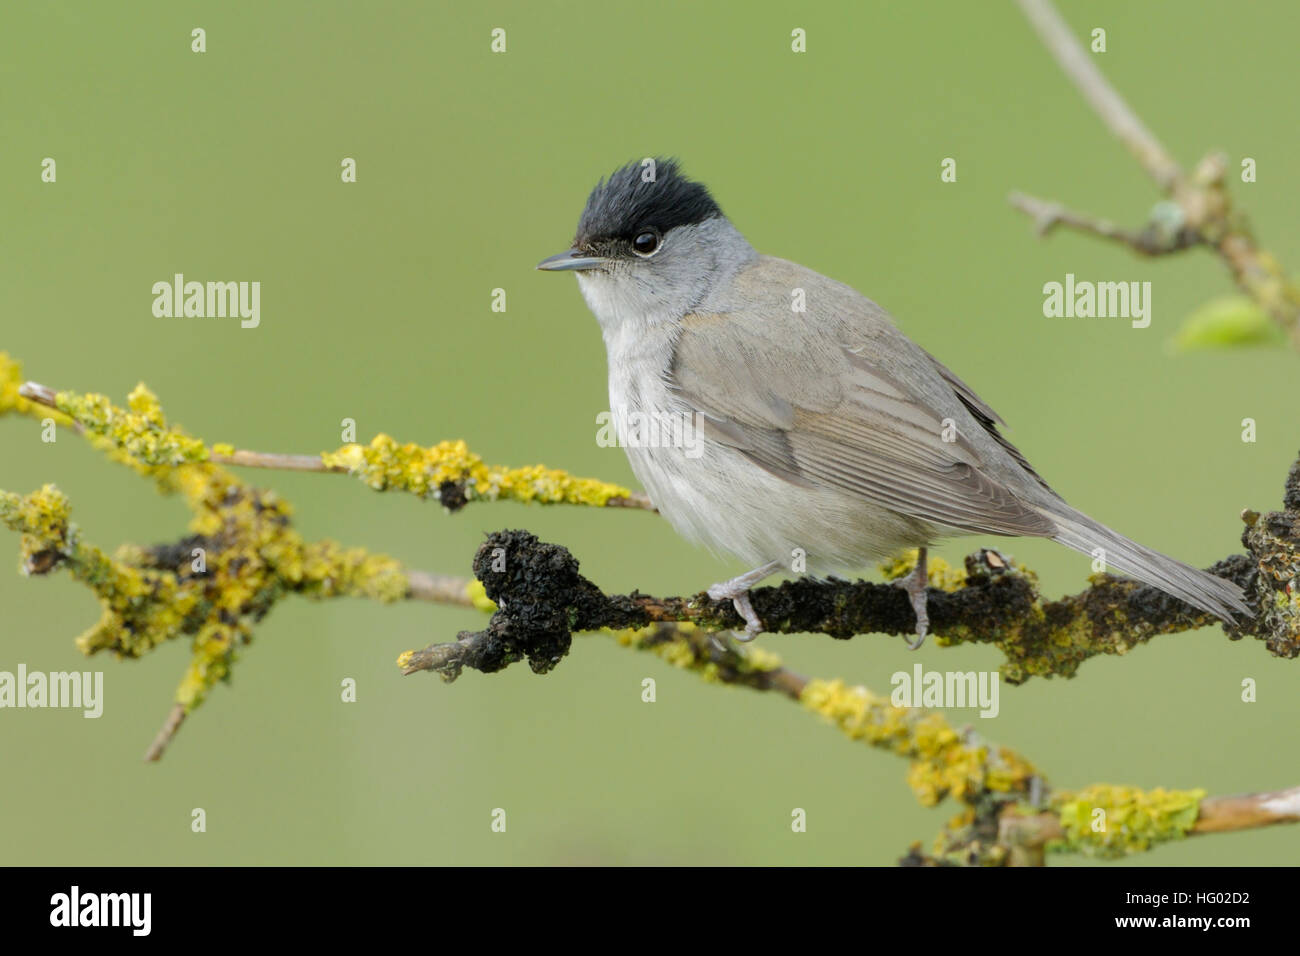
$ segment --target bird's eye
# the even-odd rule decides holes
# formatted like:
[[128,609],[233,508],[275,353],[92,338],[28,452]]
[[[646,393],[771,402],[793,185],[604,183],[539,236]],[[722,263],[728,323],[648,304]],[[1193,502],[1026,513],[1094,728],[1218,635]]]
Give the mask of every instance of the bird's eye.
[[643,257],[652,255],[658,248],[660,244],[660,238],[657,232],[647,230],[637,235],[632,244],[635,253]]

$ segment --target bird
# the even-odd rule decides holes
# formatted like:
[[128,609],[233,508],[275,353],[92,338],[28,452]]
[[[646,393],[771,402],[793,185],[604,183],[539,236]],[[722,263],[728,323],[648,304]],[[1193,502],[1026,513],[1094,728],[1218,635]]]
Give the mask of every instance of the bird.
[[[927,550],[945,538],[976,535],[1050,538],[1232,624],[1235,614],[1251,614],[1238,584],[1184,564],[1125,537],[1064,502],[1000,430],[1006,423],[965,381],[898,328],[886,310],[852,288],[797,263],[758,253],[724,213],[706,186],[688,178],[676,158],[650,157],[628,163],[597,182],[583,207],[571,248],[539,262],[538,270],[575,273],[582,296],[599,324],[607,353],[610,414],[634,473],[656,508],[683,537],[754,568],[706,589],[712,600],[731,600],[750,640],[764,630],[748,594],[757,583],[782,570],[819,575],[852,572],[916,547],[918,564],[896,583],[906,591],[917,622],[909,647],[920,647],[928,631]],[[646,420],[664,424],[655,430],[635,427]]]

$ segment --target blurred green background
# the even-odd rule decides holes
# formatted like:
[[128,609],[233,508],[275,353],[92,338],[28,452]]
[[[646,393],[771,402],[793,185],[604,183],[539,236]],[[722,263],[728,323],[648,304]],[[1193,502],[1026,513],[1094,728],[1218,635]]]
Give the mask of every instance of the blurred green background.
[[[1298,356],[1284,349],[1167,354],[1166,343],[1187,313],[1233,288],[1222,265],[1205,251],[1146,262],[1113,245],[1063,232],[1041,242],[1004,198],[1017,188],[1136,226],[1158,196],[1149,180],[1096,120],[1010,3],[132,3],[6,3],[0,15],[1,344],[44,384],[123,396],[142,379],[192,434],[262,451],[314,452],[340,445],[339,420],[421,444],[461,437],[493,464],[546,464],[633,485],[623,453],[595,445],[596,413],[607,407],[604,346],[571,278],[534,272],[538,259],[565,248],[590,186],[622,162],[652,154],[677,154],[760,250],[801,261],[870,295],[1009,419],[1012,439],[1070,502],[1145,543],[1202,566],[1238,548],[1240,508],[1274,509],[1297,444]],[[590,634],[551,675],[467,673],[456,685],[398,673],[397,654],[484,624],[477,613],[424,605],[285,601],[265,620],[225,685],[188,722],[160,765],[141,763],[188,658],[180,642],[137,661],[81,658],[72,640],[99,617],[92,595],[65,575],[27,580],[15,573],[18,536],[0,531],[0,669],[103,669],[106,712],[0,711],[2,862],[93,864],[889,863],[938,830],[955,808],[921,809],[904,786],[905,762],[854,743],[779,697],[713,686]],[[1297,667],[1211,630],[1160,639],[1126,657],[1088,661],[1077,678],[1003,688],[998,719],[950,715],[1028,756],[1061,788],[1103,781],[1241,792],[1296,784]],[[1294,111],[1296,64],[1289,3],[1114,3],[1063,3],[1076,32],[1109,31],[1101,66],[1174,153],[1188,165],[1213,147],[1258,160],[1259,182],[1232,185],[1270,250],[1300,270]],[[646,513],[479,503],[458,514],[340,477],[244,472],[293,501],[301,533],[384,550],[414,567],[463,575],[484,532],[518,526],[569,547],[605,589],[688,594],[741,569],[684,544],[663,520]],[[187,510],[68,434],[43,445],[31,420],[0,419],[0,488],[26,492],[52,481],[69,494],[86,537],[101,546],[174,540],[184,532]],[[887,689],[897,669],[995,669],[993,648],[906,650],[900,638],[765,637],[796,671]],[[261,328],[243,331],[232,319],[154,319],[150,286],[178,271],[194,279],[262,281]],[[1041,286],[1070,272],[1082,279],[1152,281],[1154,321],[1044,319]],[[1190,839],[1135,863],[1294,863],[1300,829]],[[1001,542],[1056,595],[1082,586],[1088,561],[1049,542]],[[341,158],[357,159],[358,184],[340,183]],[[58,160],[58,184],[38,180],[45,156]],[[489,52],[491,28],[507,29],[507,53]],[[940,183],[942,158],[957,158],[958,182]],[[343,678],[358,680],[358,703],[339,702]],[[808,833],[791,833],[791,808],[808,811]],[[191,808],[207,810],[207,834],[190,832]],[[948,544],[953,560],[996,539]],[[658,680],[658,703],[641,703],[642,678]],[[790,52],[792,28],[807,30],[807,54]],[[207,53],[190,52],[192,28],[207,29]],[[1258,703],[1239,701],[1245,677],[1258,681]],[[490,832],[494,807],[508,810],[507,833]],[[1240,441],[1244,417],[1258,421],[1258,443]],[[507,289],[508,312],[489,310],[495,287]]]

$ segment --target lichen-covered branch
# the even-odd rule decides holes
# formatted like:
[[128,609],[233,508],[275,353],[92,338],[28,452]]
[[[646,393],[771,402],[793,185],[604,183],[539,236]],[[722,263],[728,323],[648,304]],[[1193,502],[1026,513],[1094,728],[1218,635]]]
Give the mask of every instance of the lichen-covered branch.
[[1007,807],[999,814],[998,838],[1021,863],[1039,865],[1044,852],[1072,852],[1104,859],[1115,859],[1151,849],[1162,843],[1190,836],[1237,831],[1300,821],[1300,786],[1273,792],[1207,797],[1204,790],[1169,791],[1159,788],[1148,791],[1133,787],[1097,785],[1075,792],[1060,792],[1051,799],[1052,810],[1039,813],[1026,806]]
[[389,602],[411,597],[414,588],[435,586],[437,579],[412,581],[395,560],[360,549],[347,549],[331,541],[306,542],[290,525],[290,507],[271,492],[245,486],[212,465],[183,465],[166,479],[183,490],[194,512],[190,535],[174,543],[146,548],[126,544],[112,556],[85,541],[77,525],[70,520],[71,505],[53,484],[25,496],[0,490],[0,523],[22,534],[23,569],[30,575],[44,575],[61,568],[89,587],[101,604],[101,620],[77,639],[77,647],[87,655],[107,650],[122,658],[139,658],[162,643],[181,637],[192,638],[192,658],[174,698],[183,715],[173,714],[149,753],[155,760],[183,717],[203,702],[213,685],[228,679],[238,648],[250,642],[254,626],[288,593],[314,598],[354,596]]
[[[1051,601],[1041,596],[1033,573],[987,548],[966,558],[964,575],[937,561],[931,569],[929,604],[931,630],[940,646],[968,643],[989,643],[1003,651],[1002,677],[1015,685],[1035,676],[1073,676],[1082,662],[1100,654],[1122,655],[1155,637],[1214,624],[1217,619],[1152,587],[1103,574],[1093,576],[1087,590]],[[456,642],[408,652],[402,663],[405,671],[433,670],[452,680],[466,667],[490,673],[525,658],[539,674],[553,668],[569,649],[572,632],[602,628],[633,628],[666,621],[689,622],[713,631],[743,627],[731,601],[714,601],[705,594],[660,598],[641,594],[607,595],[578,572],[578,562],[564,547],[541,542],[527,531],[504,531],[491,534],[473,558],[474,574],[498,608],[485,631],[460,633]],[[1300,655],[1300,458],[1287,473],[1281,512],[1243,512],[1245,554],[1229,555],[1209,570],[1240,585],[1256,612],[1254,618],[1224,628],[1231,640],[1254,636],[1275,656],[1292,659]],[[915,620],[906,594],[888,584],[801,579],[751,591],[750,598],[767,631],[775,633],[822,633],[840,639],[868,633],[911,635]],[[907,572],[905,563],[886,569],[890,577]]]
[[[774,655],[760,647],[739,648],[719,631],[741,625],[730,602],[714,602],[704,594],[661,599],[639,594],[607,596],[579,573],[578,563],[568,551],[521,530],[492,533],[476,553],[472,568],[493,613],[486,629],[401,655],[398,662],[406,674],[429,670],[452,682],[466,667],[489,673],[526,659],[536,673],[547,673],[569,652],[573,631],[613,630],[620,643],[643,649],[715,682],[777,691],[825,717],[852,738],[911,759],[908,781],[919,801],[928,806],[950,797],[964,805],[927,853],[916,845],[901,862],[912,865],[1042,865],[1047,852],[1077,853],[1107,859],[1142,852],[1187,835],[1294,821],[1300,810],[1295,799],[1238,797],[1207,799],[1203,790],[1150,790],[1101,784],[1053,794],[1029,763],[1006,748],[994,748],[952,728],[940,714],[897,705],[864,689],[833,681],[809,680],[785,669]],[[1213,619],[1151,588],[1099,574],[1085,592],[1055,601],[1042,600],[1032,574],[987,549],[968,558],[964,575],[937,562],[932,569],[931,624],[941,646],[970,641],[995,643],[1007,656],[1002,677],[1016,684],[1035,674],[1072,676],[1083,659],[1102,653],[1121,654],[1153,636],[1210,624]],[[1230,632],[1234,638],[1254,633],[1278,656],[1295,657],[1300,650],[1297,576],[1300,568],[1300,460],[1289,472],[1281,513],[1245,513],[1247,555],[1231,555],[1214,569],[1243,585],[1263,609],[1256,619]],[[752,592],[753,605],[772,631],[816,631],[839,637],[866,632],[910,634],[913,622],[905,594],[886,584],[798,581]],[[885,569],[889,577],[907,572],[905,563]]]
[[1290,277],[1274,255],[1260,247],[1243,212],[1235,206],[1226,186],[1227,159],[1214,152],[1200,162],[1190,177],[1108,81],[1049,0],[1018,0],[1021,8],[1054,58],[1113,134],[1126,145],[1168,198],[1154,208],[1146,225],[1138,230],[1123,229],[1106,220],[1065,209],[1060,204],[1014,192],[1009,201],[1033,219],[1041,235],[1060,225],[1123,243],[1143,255],[1162,255],[1201,245],[1211,248],[1228,267],[1237,285],[1266,311],[1300,350],[1300,286]]
[[[81,540],[66,499],[51,485],[27,497],[6,493],[0,501],[4,523],[23,534],[24,568],[41,575],[62,566],[93,589],[103,606],[101,621],[77,641],[86,654],[105,649],[130,658],[181,635],[192,638],[194,657],[175,698],[188,714],[216,682],[227,678],[237,648],[250,640],[253,624],[287,593],[319,598],[352,595],[387,601],[414,599],[492,608],[509,596],[484,631],[406,655],[406,671],[435,670],[451,680],[465,667],[491,672],[525,658],[539,673],[551,669],[568,652],[572,631],[685,620],[715,631],[739,625],[731,602],[713,602],[704,595],[660,599],[643,595],[607,596],[577,573],[577,563],[568,552],[519,532],[492,536],[476,558],[476,574],[486,585],[402,569],[393,559],[327,541],[305,542],[291,527],[291,508],[273,492],[247,486],[216,464],[209,446],[167,423],[155,396],[140,385],[124,410],[98,395],[63,393],[21,382],[21,368],[0,353],[0,412],[56,416],[114,459],[155,480],[162,491],[182,493],[194,513],[189,536],[157,548],[122,547],[113,558]],[[932,563],[931,619],[940,644],[983,641],[1003,649],[1003,678],[1016,684],[1036,675],[1073,675],[1082,661],[1101,653],[1121,654],[1152,637],[1209,624],[1209,617],[1151,588],[1101,575],[1082,593],[1050,602],[1040,596],[1032,573],[987,549],[967,559],[965,572]],[[1296,580],[1300,563],[1300,471],[1292,470],[1282,513],[1245,513],[1247,554],[1226,558],[1214,570],[1241,583],[1260,609],[1256,619],[1231,630],[1230,636],[1256,635],[1279,657],[1300,654]],[[894,587],[865,583],[796,581],[754,592],[754,604],[772,632],[818,632],[841,638],[868,632],[910,634],[913,623],[907,598]],[[384,487],[393,468],[395,485],[420,493],[447,487],[439,450],[408,446],[393,450],[386,439],[329,466],[354,468]],[[473,459],[467,479],[486,496],[528,496],[515,484]],[[150,754],[156,757],[181,721],[171,717]],[[541,499],[560,500],[574,491],[551,488]],[[889,577],[908,571],[905,561],[886,570]]]
[[[191,640],[192,658],[175,696],[176,704],[146,756],[157,759],[184,719],[219,681],[228,680],[238,649],[250,641],[254,626],[285,596],[293,594],[319,599],[354,595],[386,602],[411,599],[475,605],[483,600],[481,587],[422,572],[409,572],[390,557],[327,540],[307,542],[291,527],[292,508],[273,491],[248,486],[214,462],[207,445],[168,423],[156,398],[143,385],[135,388],[125,409],[98,395],[79,395],[21,383],[21,366],[0,352],[0,412],[53,419],[58,426],[73,429],[109,457],[154,480],[161,491],[183,495],[193,514],[187,537],[155,547],[122,546],[112,556],[85,541],[71,517],[70,501],[52,484],[26,496],[0,490],[0,523],[22,534],[22,567],[29,575],[45,575],[61,568],[89,587],[101,603],[101,620],[76,640],[84,654],[109,651],[123,658],[138,658],[162,643],[184,636]],[[546,495],[546,490],[526,492],[516,483],[501,496]]]
[[[173,705],[145,757],[158,760],[184,721],[218,681],[228,680],[239,648],[251,641],[253,627],[286,595],[432,601],[478,608],[492,614],[487,629],[401,656],[406,673],[429,669],[452,681],[467,667],[488,673],[525,659],[539,674],[551,670],[568,653],[574,631],[613,629],[619,643],[649,652],[714,682],[780,693],[823,717],[851,738],[909,759],[908,784],[925,806],[952,798],[964,807],[926,853],[915,845],[902,862],[917,864],[1041,864],[1048,849],[1108,857],[1138,852],[1183,835],[1294,821],[1297,810],[1295,793],[1207,799],[1202,792],[1100,786],[1052,794],[1027,760],[951,726],[940,714],[902,706],[841,681],[811,680],[789,671],[766,648],[738,648],[721,631],[740,624],[730,603],[694,597],[608,596],[581,575],[572,555],[525,532],[498,532],[477,551],[474,580],[406,570],[391,558],[328,541],[305,542],[291,526],[291,507],[272,491],[246,486],[218,464],[244,454],[208,446],[167,422],[155,396],[140,385],[121,409],[101,396],[60,393],[22,381],[16,364],[0,353],[0,412],[52,418],[169,492],[183,495],[193,514],[188,535],[166,546],[122,546],[111,556],[83,539],[66,497],[51,484],[27,496],[0,490],[0,523],[22,534],[23,569],[33,576],[64,569],[97,594],[102,618],[76,642],[84,652],[136,657],[177,636],[191,638],[193,654]],[[1152,589],[1101,575],[1080,595],[1047,602],[1039,595],[1033,574],[992,550],[968,557],[963,570],[931,562],[931,620],[940,643],[992,642],[1006,653],[1003,677],[1017,683],[1035,674],[1072,676],[1081,661],[1100,653],[1122,653],[1152,636],[1209,624],[1208,617]],[[381,436],[367,451],[351,445],[321,467],[352,469],[376,487],[397,487],[453,505],[446,477],[463,473],[461,495],[597,503],[606,492],[590,484],[566,484],[547,470],[491,470],[458,446],[397,446]],[[1243,584],[1261,611],[1230,635],[1263,637],[1275,655],[1297,655],[1296,577],[1300,565],[1300,461],[1289,475],[1283,512],[1245,512],[1247,552],[1216,564],[1216,571]],[[849,636],[859,632],[911,633],[911,610],[903,592],[884,584],[796,581],[754,592],[754,604],[772,630]],[[903,559],[884,568],[887,578],[903,575],[912,565]]]
[[460,441],[445,441],[428,448],[410,443],[400,444],[385,435],[376,436],[368,446],[352,444],[320,456],[327,468],[344,470],[359,477],[374,490],[398,489],[424,497],[434,497],[453,512],[471,501],[509,499],[530,503],[650,508],[648,499],[620,486],[592,479],[576,478],[566,472],[538,465],[513,468],[487,465]]
[[910,760],[906,781],[918,801],[929,807],[951,798],[963,807],[936,839],[929,854],[916,844],[900,862],[910,865],[1043,865],[1045,852],[1115,859],[1143,852],[1190,835],[1232,831],[1300,821],[1300,787],[1273,793],[1207,798],[1203,790],[1166,790],[1097,784],[1075,791],[1051,791],[1045,778],[1029,761],[1009,748],[993,745],[971,732],[954,728],[941,714],[923,709],[896,706],[890,699],[838,680],[811,680],[786,669],[775,654],[756,646],[741,647],[691,624],[657,624],[643,629],[612,632],[619,644],[654,653],[676,667],[698,673],[705,681],[779,693],[826,720],[851,739]]
[[[780,658],[765,647],[737,644],[729,638],[689,623],[657,623],[638,629],[602,630],[622,646],[653,654],[674,667],[697,674],[707,683],[771,692],[800,704],[852,740],[910,761],[905,780],[920,804],[933,807],[950,798],[962,807],[926,850],[916,843],[900,861],[905,865],[1044,865],[1046,852],[1113,859],[1144,852],[1185,836],[1300,821],[1300,788],[1269,794],[1206,798],[1204,790],[1165,790],[1096,784],[1077,791],[1051,791],[1040,772],[1016,751],[984,741],[974,732],[953,727],[940,712],[894,705],[890,699],[838,680],[809,679],[784,667]],[[445,643],[427,651],[450,660],[462,649]],[[411,673],[412,653],[398,660]]]
[[165,426],[155,398],[141,385],[131,394],[141,396],[140,403],[121,410],[102,395],[59,392],[35,382],[17,383],[22,367],[0,352],[0,379],[8,379],[8,392],[0,392],[0,415],[9,410],[31,415],[38,405],[50,408],[112,456],[149,474],[154,469],[195,463],[224,464],[297,471],[351,474],[378,491],[398,490],[437,500],[453,512],[473,501],[515,500],[526,503],[583,505],[654,510],[646,496],[609,482],[573,476],[564,471],[539,465],[509,467],[488,465],[461,440],[446,440],[429,447],[400,442],[380,433],[368,445],[350,444],[318,456],[272,454],[238,450],[227,444],[208,445]]
[[[1026,759],[953,728],[941,714],[905,706],[840,681],[810,680],[788,670],[765,647],[738,647],[724,630],[741,625],[730,602],[714,602],[704,594],[661,599],[640,594],[606,595],[579,573],[579,564],[567,550],[519,530],[491,534],[475,555],[472,572],[485,588],[482,605],[493,613],[487,628],[398,657],[405,674],[431,671],[452,682],[467,668],[491,673],[525,659],[536,673],[547,673],[568,653],[574,631],[610,631],[621,644],[654,653],[675,666],[697,672],[707,681],[778,692],[824,717],[851,738],[910,759],[909,785],[923,806],[951,798],[964,805],[926,853],[918,844],[900,862],[909,865],[1042,865],[1048,852],[1075,853],[1111,860],[1190,835],[1300,820],[1300,798],[1285,795],[1206,798],[1204,790],[1151,790],[1102,784],[1054,793]],[[1043,601],[1031,573],[987,549],[968,558],[964,575],[937,561],[931,569],[931,622],[941,645],[977,640],[994,643],[1007,655],[1002,677],[1016,684],[1035,674],[1072,676],[1081,661],[1100,653],[1121,654],[1150,637],[1211,623],[1211,618],[1155,590],[1100,574],[1085,592],[1056,601]],[[1267,647],[1279,656],[1296,657],[1300,634],[1296,582],[1300,567],[1300,467],[1299,460],[1289,472],[1282,511],[1265,516],[1246,512],[1248,555],[1234,555],[1216,565],[1217,572],[1255,590],[1268,610],[1229,636],[1267,633]],[[886,584],[796,581],[751,593],[755,608],[773,631],[817,631],[839,637],[870,631],[910,634],[913,621],[905,594]],[[887,577],[907,573],[905,562],[886,568]]]

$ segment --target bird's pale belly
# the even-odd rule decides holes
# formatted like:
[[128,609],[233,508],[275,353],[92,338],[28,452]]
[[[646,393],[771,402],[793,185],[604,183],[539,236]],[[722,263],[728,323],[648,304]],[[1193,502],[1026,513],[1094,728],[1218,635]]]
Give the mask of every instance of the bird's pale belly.
[[[636,428],[640,422],[681,418],[675,408],[634,402],[623,407],[632,414],[614,415],[632,469],[655,505],[681,535],[718,553],[733,555],[753,568],[775,561],[794,571],[821,574],[858,571],[905,548],[929,544],[934,531],[920,522],[832,489],[812,488],[790,482],[761,469],[735,449],[680,428],[689,441],[667,447],[645,447]],[[671,431],[661,427],[657,433],[660,440]]]

